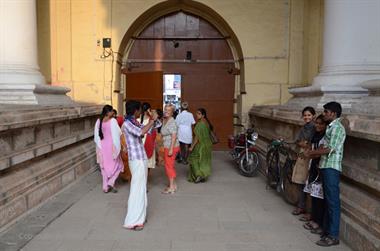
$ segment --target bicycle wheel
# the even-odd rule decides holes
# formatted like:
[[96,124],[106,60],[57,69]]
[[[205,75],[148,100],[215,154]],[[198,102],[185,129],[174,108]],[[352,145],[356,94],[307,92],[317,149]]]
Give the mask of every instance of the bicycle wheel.
[[273,148],[267,152],[266,158],[267,166],[266,173],[267,181],[267,185],[275,188],[279,180],[278,170],[279,160],[279,153],[277,149]]
[[291,204],[296,204],[298,200],[299,194],[299,186],[298,186],[292,182],[292,179],[293,169],[295,161],[292,160],[288,158],[287,159],[282,170],[283,170],[281,180],[281,188],[283,197],[285,201]]
[[239,161],[239,170],[242,175],[247,177],[251,177],[255,175],[257,170],[259,166],[259,158],[256,152],[248,152],[248,155],[244,154],[241,157]]

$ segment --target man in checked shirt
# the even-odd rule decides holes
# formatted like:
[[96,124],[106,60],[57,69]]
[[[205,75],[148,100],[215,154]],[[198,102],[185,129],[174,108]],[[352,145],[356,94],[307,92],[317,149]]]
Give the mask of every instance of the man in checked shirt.
[[340,244],[339,243],[340,208],[340,189],[339,191],[340,176],[342,169],[342,164],[344,143],[346,136],[346,132],[344,127],[341,122],[341,118],[342,108],[340,104],[336,102],[329,102],[323,106],[324,108],[323,115],[325,121],[329,123],[324,137],[324,142],[322,147],[313,151],[309,151],[304,154],[307,157],[315,158],[321,156],[321,158],[319,166],[322,177],[322,182],[324,195],[324,199],[326,203],[326,207],[324,219],[324,232],[321,237],[321,239],[315,244],[326,247]]
[[122,129],[124,136],[125,136],[128,153],[129,166],[132,176],[128,201],[128,211],[124,223],[124,227],[130,230],[138,231],[143,230],[146,221],[147,201],[146,187],[147,179],[147,157],[142,140],[142,136],[148,132],[154,125],[157,119],[157,114],[151,114],[151,120],[144,126],[139,123],[136,119],[141,115],[141,103],[137,101],[131,100],[126,103],[126,112],[127,114]]

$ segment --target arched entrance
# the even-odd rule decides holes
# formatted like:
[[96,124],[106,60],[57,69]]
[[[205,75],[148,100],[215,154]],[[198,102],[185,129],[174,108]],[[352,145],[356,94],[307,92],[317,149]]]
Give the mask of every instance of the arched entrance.
[[181,75],[182,84],[182,99],[189,102],[193,111],[200,106],[208,110],[210,118],[215,125],[221,143],[217,148],[225,148],[227,143],[227,136],[233,132],[234,117],[241,112],[239,100],[240,95],[244,90],[244,81],[242,77],[243,65],[241,49],[235,35],[222,18],[214,11],[205,5],[192,1],[178,1],[164,2],[153,7],[139,17],[127,32],[121,45],[120,52],[124,51],[124,55],[120,55],[119,60],[123,62],[121,72],[126,73],[137,72],[160,71],[164,74],[168,73]]

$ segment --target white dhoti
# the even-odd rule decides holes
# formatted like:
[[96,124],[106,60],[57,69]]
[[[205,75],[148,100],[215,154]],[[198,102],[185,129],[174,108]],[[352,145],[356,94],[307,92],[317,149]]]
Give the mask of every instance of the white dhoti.
[[129,228],[133,228],[137,226],[143,226],[145,222],[146,218],[147,206],[147,193],[146,189],[147,181],[147,162],[144,160],[133,160],[129,162],[129,166],[131,173],[132,177],[130,185],[130,191],[128,201],[128,210],[125,219],[124,223],[124,227]]

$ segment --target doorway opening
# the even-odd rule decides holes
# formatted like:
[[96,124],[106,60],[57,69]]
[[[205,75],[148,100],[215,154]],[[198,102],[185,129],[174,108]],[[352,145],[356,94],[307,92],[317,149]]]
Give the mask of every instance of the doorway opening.
[[[242,123],[244,115],[242,111],[245,92],[244,56],[239,40],[233,30],[220,14],[210,7],[198,1],[188,0],[172,0],[170,1],[163,1],[149,8],[136,19],[127,30],[120,44],[118,58],[121,63],[117,69],[117,73],[135,74],[138,72],[161,71],[165,73],[179,73],[183,77],[182,82],[181,100],[185,100],[190,104],[189,111],[193,112],[199,107],[205,108],[221,141],[213,149],[226,149],[228,144],[228,135],[233,134],[233,123]],[[149,98],[144,92],[144,99],[161,100],[157,104],[161,107],[163,103],[163,75],[161,75],[161,87],[160,97]],[[125,91],[123,90],[118,97],[118,104],[121,108],[130,91]],[[125,86],[125,82],[121,81],[119,83]],[[142,89],[141,82],[137,85]]]
[[182,80],[182,76],[179,74],[164,74],[163,77],[163,106],[167,104],[171,104],[175,106],[176,110],[179,110],[181,106],[181,96],[182,90],[181,92]]
[[[160,101],[160,108],[166,102],[175,103],[177,109],[184,100],[189,103],[189,111],[194,112],[199,108],[207,109],[207,115],[212,122],[220,140],[219,144],[215,145],[213,149],[227,149],[228,136],[233,133],[233,124],[235,119],[240,119],[237,114],[241,114],[241,96],[244,84],[244,75],[240,75],[244,63],[241,48],[235,34],[224,20],[214,11],[210,8],[194,1],[180,0],[164,2],[171,6],[158,4],[139,17],[123,38],[120,51],[125,51],[120,55],[121,67],[121,72],[126,74],[126,86],[124,98],[138,97],[142,100]],[[169,94],[164,96],[164,74],[181,75],[180,95]],[[159,97],[154,94],[151,88],[157,89],[158,78],[151,81],[139,81],[132,85],[134,77],[145,73],[162,71]],[[148,88],[148,94],[143,85]],[[146,75],[141,78],[146,79]]]
[[[207,115],[220,139],[219,143],[213,149],[226,149],[229,135],[233,134],[234,112],[234,99],[236,75],[232,74],[235,67],[235,61],[230,47],[228,43],[228,37],[222,35],[215,27],[202,17],[182,11],[178,11],[161,17],[151,23],[136,36],[128,52],[123,59],[123,70],[127,75],[126,94],[127,98],[140,98],[137,100],[146,100],[157,101],[159,95],[160,104],[172,103],[179,110],[182,101],[186,100],[189,104],[189,112],[195,113],[197,109],[202,108],[207,111]],[[161,72],[160,88],[156,86],[159,80],[154,72]],[[153,91],[161,89],[161,93],[153,93]],[[185,76],[186,81],[182,81]]]

